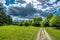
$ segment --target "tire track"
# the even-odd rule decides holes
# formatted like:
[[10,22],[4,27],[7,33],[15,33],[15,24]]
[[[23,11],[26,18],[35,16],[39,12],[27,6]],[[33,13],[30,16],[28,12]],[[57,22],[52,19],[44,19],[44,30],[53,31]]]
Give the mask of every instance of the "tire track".
[[46,28],[40,28],[40,30],[37,35],[37,39],[35,40],[52,40],[50,36],[45,29]]

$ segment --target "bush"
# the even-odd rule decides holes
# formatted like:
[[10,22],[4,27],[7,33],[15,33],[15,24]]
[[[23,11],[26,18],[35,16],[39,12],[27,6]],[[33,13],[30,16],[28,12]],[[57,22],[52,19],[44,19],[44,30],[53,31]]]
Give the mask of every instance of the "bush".
[[21,22],[20,21],[19,26],[23,26],[23,23]]
[[33,21],[32,26],[39,26],[40,28],[40,23],[34,22]]
[[28,22],[24,22],[23,25],[25,26],[29,26],[29,23]]

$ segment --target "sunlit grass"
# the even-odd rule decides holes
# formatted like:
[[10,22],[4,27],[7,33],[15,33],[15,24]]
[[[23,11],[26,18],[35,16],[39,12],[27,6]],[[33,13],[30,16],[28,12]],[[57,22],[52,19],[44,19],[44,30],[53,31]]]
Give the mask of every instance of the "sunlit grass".
[[0,40],[35,40],[36,35],[39,29],[39,27],[34,27],[30,26],[28,27],[20,26],[16,26],[12,25],[10,26],[1,26],[0,29]]
[[60,40],[60,30],[52,27],[47,27],[46,29],[51,35],[52,36],[57,40]]

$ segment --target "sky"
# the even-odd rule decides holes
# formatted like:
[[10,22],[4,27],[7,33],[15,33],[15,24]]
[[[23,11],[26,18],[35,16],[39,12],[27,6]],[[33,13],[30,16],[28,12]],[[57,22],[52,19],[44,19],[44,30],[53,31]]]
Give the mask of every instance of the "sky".
[[[60,14],[60,0],[2,0],[0,1],[0,4],[2,6],[5,8],[3,10],[7,15],[10,15],[12,17],[13,20],[17,19],[16,20],[19,20],[20,18],[21,20],[23,19],[26,18],[26,19],[30,19],[36,16],[40,16],[44,18],[47,16],[47,14],[52,13],[52,14]],[[21,18],[22,18],[22,19]]]

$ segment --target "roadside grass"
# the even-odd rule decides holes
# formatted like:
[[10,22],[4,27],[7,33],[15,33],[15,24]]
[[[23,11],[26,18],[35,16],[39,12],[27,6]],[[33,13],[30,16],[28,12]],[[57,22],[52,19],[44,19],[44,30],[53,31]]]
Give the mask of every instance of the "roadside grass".
[[39,27],[35,27],[31,26],[27,27],[23,26],[17,26],[11,25],[9,26],[0,26],[0,40],[35,40],[35,38],[39,29],[41,28]]
[[60,30],[53,27],[46,27],[46,31],[47,29],[48,33],[52,34],[50,35],[53,36],[56,40],[60,40]]

